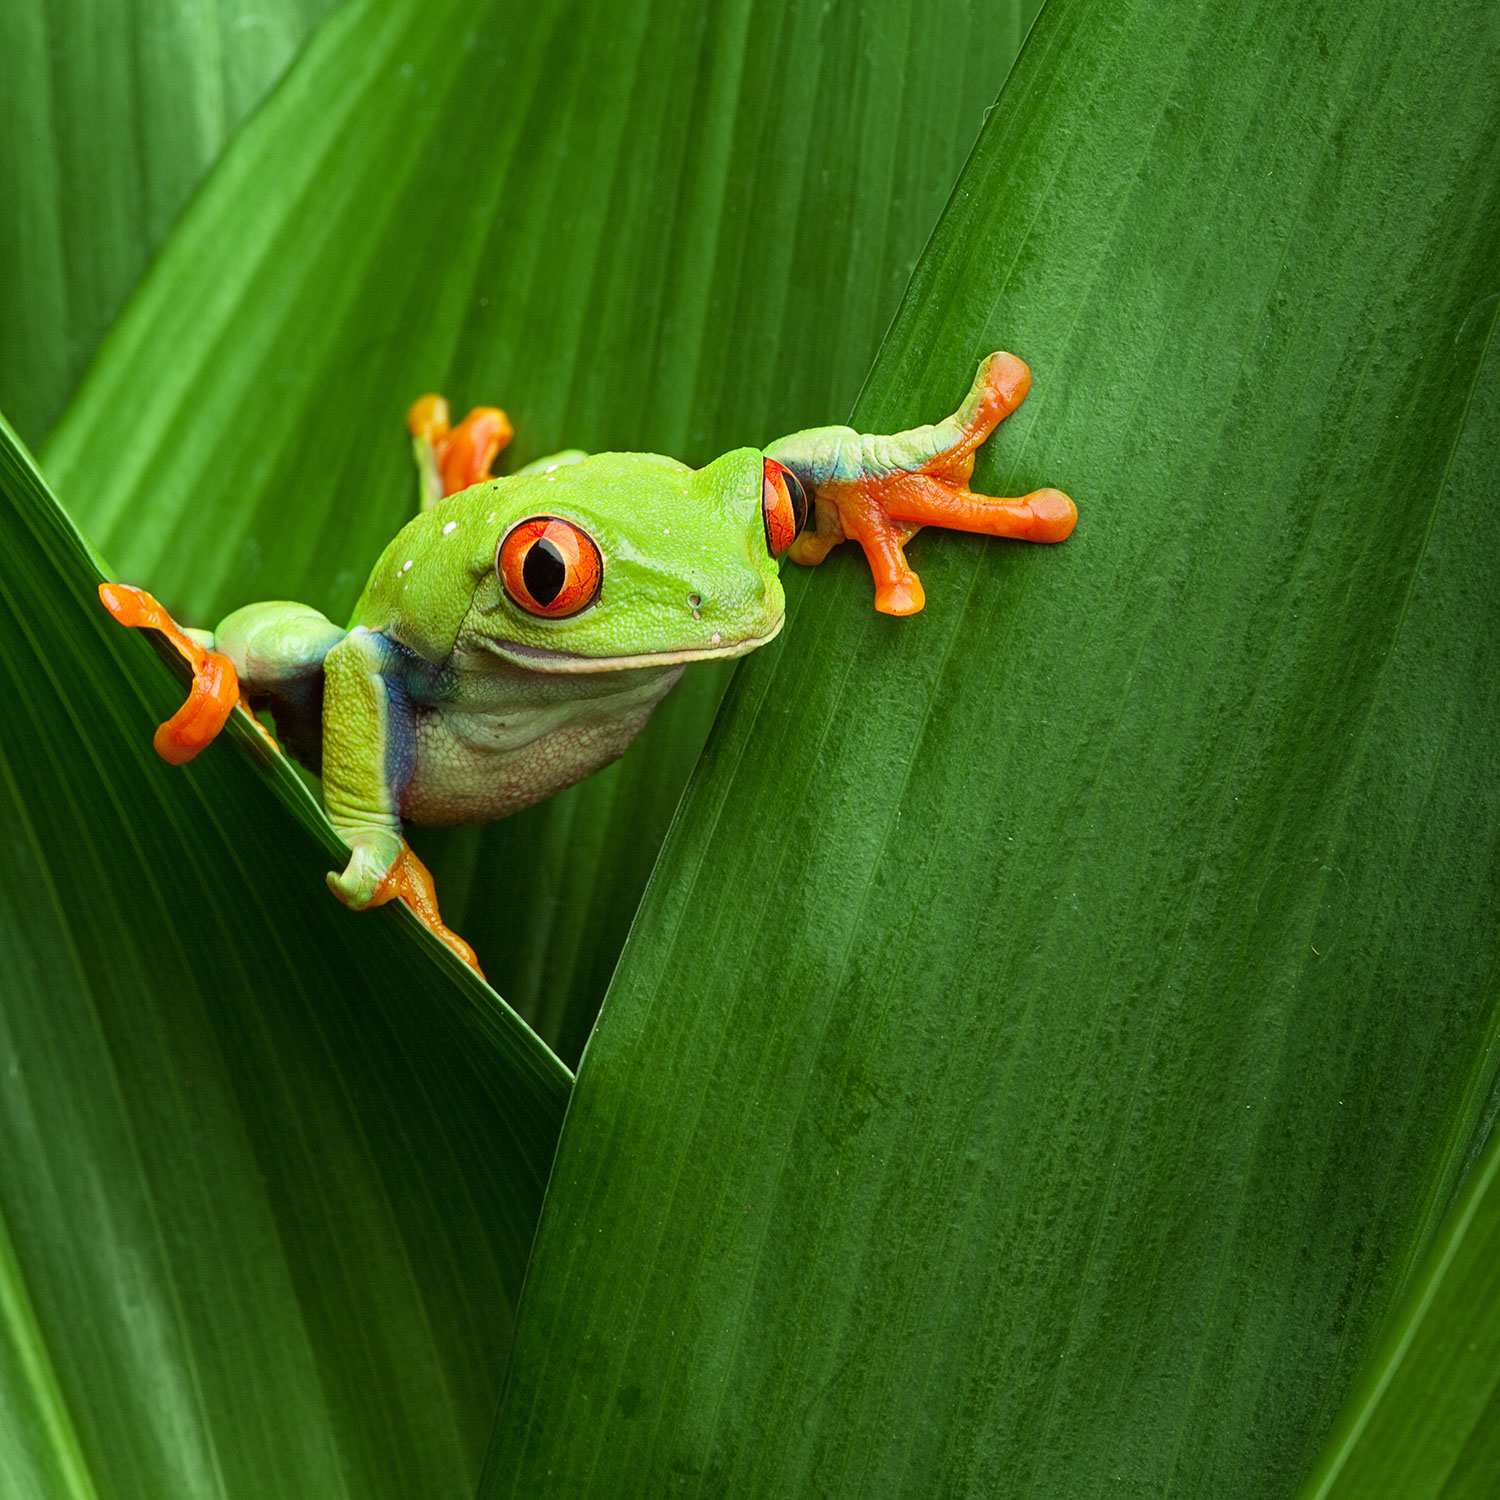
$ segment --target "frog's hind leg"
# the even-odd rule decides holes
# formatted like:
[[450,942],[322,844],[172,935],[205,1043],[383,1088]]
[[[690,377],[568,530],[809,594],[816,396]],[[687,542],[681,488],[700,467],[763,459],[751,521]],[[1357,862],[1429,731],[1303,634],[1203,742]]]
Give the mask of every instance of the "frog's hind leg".
[[[159,755],[176,766],[191,760],[218,735],[236,704],[244,698],[251,709],[269,705],[290,751],[316,771],[321,752],[322,663],[325,655],[346,634],[316,611],[297,603],[273,602],[250,605],[228,616],[214,632],[182,629],[149,592],[127,585],[107,582],[99,586],[99,599],[121,625],[154,630],[164,636],[192,666],[195,677],[185,704],[155,732],[154,745]],[[269,742],[270,736],[252,715],[251,721]]]
[[226,617],[213,634],[212,647],[231,661],[239,678],[241,690],[253,708],[270,708],[286,749],[314,773],[321,772],[324,657],[347,633],[309,606],[283,601],[250,604]]

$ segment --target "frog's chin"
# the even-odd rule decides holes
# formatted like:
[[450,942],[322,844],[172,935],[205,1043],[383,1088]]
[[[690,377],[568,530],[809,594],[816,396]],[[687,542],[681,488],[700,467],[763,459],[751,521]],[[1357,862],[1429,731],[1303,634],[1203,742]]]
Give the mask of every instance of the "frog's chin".
[[552,673],[593,673],[685,665],[693,662],[738,657],[769,643],[780,633],[784,623],[784,615],[768,633],[722,645],[602,657],[536,647],[505,639],[483,638],[480,643],[490,652],[529,670]]

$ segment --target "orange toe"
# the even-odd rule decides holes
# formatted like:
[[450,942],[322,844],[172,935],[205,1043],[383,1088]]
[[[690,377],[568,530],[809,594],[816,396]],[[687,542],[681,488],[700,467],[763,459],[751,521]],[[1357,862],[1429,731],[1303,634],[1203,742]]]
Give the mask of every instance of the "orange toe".
[[995,355],[989,377],[989,385],[998,397],[1005,413],[1013,412],[1024,400],[1029,391],[1031,380],[1030,368],[1017,357],[1002,350]]
[[237,673],[229,657],[206,648],[185,634],[149,592],[127,585],[104,582],[97,587],[101,602],[117,621],[126,627],[152,629],[164,635],[193,668],[195,677],[184,705],[156,731],[153,742],[158,754],[174,766],[189,762],[217,736],[240,698]]
[[1028,539],[1039,542],[1061,542],[1072,533],[1077,521],[1077,509],[1070,498],[1058,489],[1044,488],[1027,494],[1024,498],[1032,513],[1033,523],[1028,533]]
[[402,852],[381,883],[371,904],[378,905],[393,899],[400,899],[408,906],[428,930],[478,974],[484,977],[473,950],[461,937],[442,922],[438,907],[434,882],[431,874],[409,845],[403,845]]
[[429,393],[420,397],[409,406],[406,416],[407,427],[412,436],[436,444],[450,432],[450,412],[446,399],[439,394]]
[[505,411],[492,407],[476,407],[438,444],[439,462],[446,497],[492,478],[491,468],[498,454],[512,440],[514,429]]
[[197,667],[187,701],[171,718],[159,726],[153,739],[154,748],[163,759],[174,765],[181,765],[193,759],[216,738],[239,700],[238,674],[229,658],[218,652],[205,651],[203,664]]
[[908,616],[919,612],[925,607],[925,593],[918,577],[912,572],[889,582],[876,584],[875,608],[879,612],[894,616]]

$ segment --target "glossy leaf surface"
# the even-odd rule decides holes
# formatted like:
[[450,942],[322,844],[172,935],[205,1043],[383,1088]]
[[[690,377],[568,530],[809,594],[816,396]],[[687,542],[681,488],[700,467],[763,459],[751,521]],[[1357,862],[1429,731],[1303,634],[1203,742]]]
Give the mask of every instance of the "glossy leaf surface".
[[[444,389],[457,405],[501,401],[519,430],[510,463],[568,446],[666,451],[690,462],[847,412],[904,283],[1023,34],[1032,4],[831,6],[647,4],[396,4],[354,0],[334,15],[265,110],[236,141],[133,303],[44,457],[65,504],[123,578],[149,586],[189,623],[208,624],[252,598],[297,598],[344,619],[371,564],[416,504],[402,411],[421,390]],[[724,681],[714,674],[685,689],[624,765],[546,807],[485,831],[424,839],[450,919],[473,941],[492,978],[571,1056],[577,1053]]]
[[[142,635],[117,628],[97,603],[99,573],[3,423],[0,427],[0,828],[0,1304],[0,1494],[20,1500],[177,1500],[268,1495],[469,1497],[484,1447],[540,1198],[567,1094],[568,1074],[521,1021],[405,918],[347,913],[318,889],[341,847],[285,762],[260,770],[225,742],[178,771],[155,759],[149,730],[182,696]],[[258,745],[243,725],[225,737]]]
[[1307,1472],[1384,1315],[1432,1241],[1493,1092],[1500,901],[1500,523],[1496,407],[1482,366],[1500,305],[1500,22],[1485,4],[1119,6],[1081,0],[1044,11],[921,264],[857,411],[865,430],[886,431],[951,411],[983,352],[1005,346],[1032,363],[1033,396],[981,456],[977,480],[1001,495],[1054,482],[1079,501],[1078,532],[1052,551],[925,533],[911,548],[929,603],[914,621],[877,618],[862,562],[846,555],[799,583],[788,630],[737,675],[583,1060],[535,1248],[484,1496],[902,1496],[1291,1495]]
[[111,322],[232,131],[292,60],[307,32],[331,0],[8,0],[0,9],[0,407],[33,445],[49,431]]

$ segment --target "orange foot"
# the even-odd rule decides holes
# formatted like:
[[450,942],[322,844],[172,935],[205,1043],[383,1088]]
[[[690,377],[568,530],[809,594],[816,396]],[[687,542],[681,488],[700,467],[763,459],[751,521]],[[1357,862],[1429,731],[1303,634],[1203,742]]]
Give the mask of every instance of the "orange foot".
[[217,736],[240,698],[237,674],[227,655],[205,648],[182,631],[149,592],[128,585],[104,583],[97,588],[101,602],[121,625],[152,629],[164,634],[193,668],[194,676],[187,700],[177,712],[157,729],[153,743],[158,754],[171,764],[180,765],[194,758]]
[[422,486],[422,508],[493,477],[490,470],[499,452],[510,442],[514,430],[504,410],[492,407],[474,407],[457,427],[450,427],[449,405],[442,395],[430,394],[418,398],[407,411],[407,426],[414,440]]
[[465,941],[441,921],[433,878],[413,850],[403,841],[402,851],[381,882],[369,904],[374,907],[396,899],[403,900],[427,929],[478,974],[484,977],[473,950]]
[[1072,532],[1078,515],[1072,500],[1058,489],[1044,488],[1015,499],[974,494],[968,489],[976,451],[995,427],[1024,401],[1031,381],[1028,367],[1017,357],[1000,351],[983,361],[964,405],[947,421],[888,437],[862,437],[846,428],[815,429],[771,445],[768,455],[795,471],[814,491],[816,528],[799,536],[789,551],[793,561],[810,566],[820,564],[834,545],[854,538],[864,551],[876,583],[876,610],[893,615],[910,615],[923,609],[925,598],[920,581],[905,559],[904,546],[923,524],[1038,542],[1061,542]]

